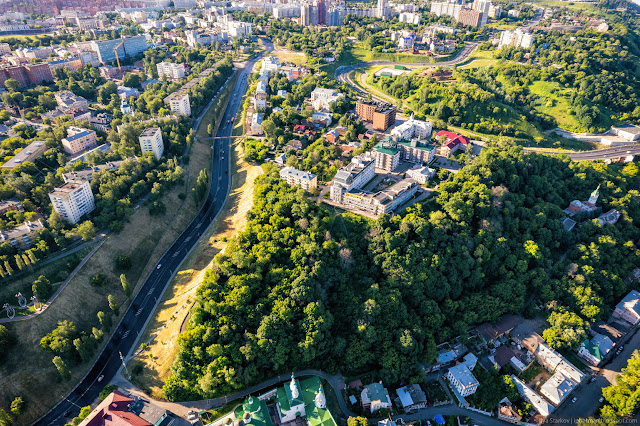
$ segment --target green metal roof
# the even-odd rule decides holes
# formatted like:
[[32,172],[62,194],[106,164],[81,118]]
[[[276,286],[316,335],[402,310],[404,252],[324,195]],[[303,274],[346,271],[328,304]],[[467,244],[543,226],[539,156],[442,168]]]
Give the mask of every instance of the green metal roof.
[[399,151],[399,149],[394,146],[392,147],[387,147],[383,146],[382,142],[379,142],[374,148],[375,151],[380,152],[384,154],[391,155],[396,155]]
[[583,342],[583,344],[589,353],[593,356],[600,361],[604,358],[605,354],[603,354],[598,346],[594,344],[591,340],[587,339]]
[[432,151],[436,148],[435,147],[434,145],[423,145],[417,144],[417,146],[413,147],[410,142],[410,141],[403,140],[396,142],[401,145],[418,149],[425,151]]
[[[245,424],[249,423],[253,426],[273,426],[265,401],[260,401],[257,397],[249,396],[244,402],[241,407],[237,408],[234,413],[236,420],[242,420]],[[244,420],[247,413],[250,415],[249,419]]]

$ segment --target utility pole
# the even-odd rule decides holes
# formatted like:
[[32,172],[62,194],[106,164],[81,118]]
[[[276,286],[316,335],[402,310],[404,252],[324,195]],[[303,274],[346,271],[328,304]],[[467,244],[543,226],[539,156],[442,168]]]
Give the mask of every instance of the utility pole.
[[129,376],[128,370],[125,363],[124,358],[121,352],[122,351],[119,351],[119,355],[124,369],[126,374],[127,374],[128,378],[131,379],[130,374]]

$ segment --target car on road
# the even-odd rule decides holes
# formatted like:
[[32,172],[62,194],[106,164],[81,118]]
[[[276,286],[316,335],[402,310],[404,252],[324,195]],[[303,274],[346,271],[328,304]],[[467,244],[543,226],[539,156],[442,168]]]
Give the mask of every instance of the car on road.
[[156,268],[158,271],[162,266],[162,264],[158,264]]
[[616,355],[618,355],[623,351],[624,347],[624,346],[625,345],[621,346],[616,350]]
[[577,397],[573,397],[571,401],[573,403],[575,403],[577,401]]
[[592,376],[589,380],[589,383],[593,383],[596,379],[597,378],[596,376]]
[[71,409],[67,410],[63,415],[65,417],[69,417],[71,414]]
[[600,404],[601,403],[604,401],[604,397],[600,397],[599,400]]
[[102,375],[98,377],[97,381],[100,382],[104,379],[104,375]]

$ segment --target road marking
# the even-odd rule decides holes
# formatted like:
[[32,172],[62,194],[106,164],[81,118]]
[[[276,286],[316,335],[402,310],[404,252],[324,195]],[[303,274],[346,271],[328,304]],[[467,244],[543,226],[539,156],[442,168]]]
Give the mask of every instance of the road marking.
[[130,334],[130,332],[128,329],[123,335],[122,337],[125,338]]

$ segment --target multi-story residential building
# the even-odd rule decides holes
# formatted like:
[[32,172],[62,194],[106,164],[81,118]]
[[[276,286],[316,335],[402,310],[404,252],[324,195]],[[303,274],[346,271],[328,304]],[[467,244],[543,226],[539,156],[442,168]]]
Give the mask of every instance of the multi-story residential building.
[[562,372],[558,371],[550,377],[540,388],[540,393],[545,397],[553,404],[557,406],[561,404],[564,400],[573,390],[577,386],[576,382],[567,377]]
[[143,155],[148,152],[152,152],[158,161],[162,156],[164,151],[164,147],[161,129],[157,127],[153,128],[148,128],[143,131],[139,137],[139,141]]
[[473,375],[469,368],[464,364],[460,364],[450,368],[447,374],[447,377],[451,384],[463,397],[474,394],[478,388],[479,384],[478,380]]
[[439,16],[445,15],[453,17],[456,20],[458,20],[458,16],[464,5],[454,1],[445,1],[443,2],[432,2],[431,5],[430,11],[436,15]]
[[397,108],[390,104],[361,99],[356,104],[356,113],[361,120],[373,123],[373,130],[386,131],[388,127],[389,127],[395,123]]
[[273,15],[275,19],[285,18],[287,17],[291,18],[293,17],[297,17],[301,15],[301,5],[288,5],[280,4],[273,8]]
[[421,19],[421,15],[420,13],[408,12],[404,12],[399,14],[399,21],[402,22],[407,22],[416,25],[420,25]]
[[263,117],[264,117],[262,113],[254,113],[251,120],[250,129],[249,129],[251,134],[254,135],[260,135],[264,134],[262,127]]
[[20,164],[27,162],[33,163],[36,159],[43,155],[47,148],[45,141],[34,141],[15,155],[1,166],[6,169],[15,167]]
[[374,148],[373,152],[375,160],[375,167],[389,171],[394,170],[399,164],[401,154],[400,150],[393,141],[385,140],[377,144]]
[[161,62],[156,65],[157,69],[158,77],[162,78],[163,75],[167,75],[170,78],[176,79],[180,79],[185,77],[185,68],[184,64],[180,63]]
[[54,95],[59,107],[62,111],[77,110],[84,111],[88,110],[88,101],[84,98],[80,96],[76,95],[70,91],[59,91]]
[[175,92],[164,98],[164,103],[170,106],[171,111],[179,115],[183,115],[190,116],[191,114],[190,102],[189,95],[185,93]]
[[28,64],[15,66],[11,66],[0,68],[0,84],[4,85],[5,81],[9,79],[14,79],[18,81],[22,87],[34,86],[39,84],[48,83],[53,81],[53,76],[47,63],[42,63],[38,64]]
[[255,109],[262,109],[266,108],[267,104],[267,84],[262,80],[258,82],[254,99]]
[[597,367],[602,362],[609,352],[613,349],[614,345],[613,341],[608,336],[594,332],[594,336],[590,339],[583,341],[577,352],[579,356],[586,360],[591,364]]
[[268,74],[274,73],[278,72],[278,71],[280,67],[279,59],[276,57],[272,56],[268,56],[268,57],[263,58],[261,62],[261,72],[264,72]]
[[65,151],[69,154],[76,154],[87,149],[94,148],[97,146],[97,139],[96,132],[92,130],[76,127],[71,127],[67,129],[67,137],[61,140]]
[[636,290],[632,290],[617,304],[613,313],[613,317],[622,319],[628,322],[632,325],[637,325],[640,321],[640,293]]
[[28,221],[21,225],[6,231],[0,231],[0,243],[9,242],[15,249],[20,250],[27,249],[33,245],[44,226],[39,218],[37,221]]
[[336,91],[332,89],[322,88],[317,88],[312,91],[311,96],[311,102],[313,107],[316,111],[324,109],[329,109],[331,106],[331,104],[335,104],[339,98],[344,96],[343,94]]
[[491,7],[492,5],[491,1],[487,0],[474,0],[472,4],[472,9],[480,13],[480,21],[479,26],[486,25]]
[[397,141],[402,139],[409,140],[414,138],[423,139],[431,139],[432,123],[428,121],[415,120],[412,114],[411,118],[393,129],[390,134],[393,139]]
[[335,175],[331,189],[331,200],[338,202],[342,197],[342,190],[349,191],[353,189],[360,189],[375,176],[375,160],[368,152],[359,156],[354,157],[349,165],[341,168]]
[[498,48],[506,47],[504,46],[521,47],[527,49],[533,44],[534,38],[533,34],[529,32],[524,31],[519,28],[515,30],[508,30],[500,32],[500,36]]
[[89,121],[93,127],[104,132],[109,132],[111,128],[110,127],[111,122],[113,121],[114,117],[107,113],[99,113],[94,117],[90,117]]
[[288,184],[298,186],[307,191],[312,191],[317,189],[317,177],[316,175],[306,171],[302,171],[292,167],[285,167],[280,170],[280,175],[281,179],[285,180]]
[[[95,40],[91,42],[92,50],[98,54],[98,59],[102,64],[116,60],[114,49],[118,46],[117,51],[119,59],[129,56],[135,56],[152,46],[147,43],[146,35],[140,35],[138,36],[124,37],[120,39],[110,40]],[[119,46],[122,41],[123,45]]]
[[89,184],[88,180],[68,180],[62,187],[54,189],[49,195],[54,208],[63,219],[72,224],[77,223],[82,216],[89,213],[94,210],[95,206],[94,201],[94,197]]
[[470,26],[474,28],[478,28],[481,26],[481,22],[482,14],[476,10],[468,9],[463,8],[459,13],[457,21],[465,26]]
[[377,193],[371,193],[357,189],[348,190],[337,188],[335,191],[332,185],[332,196],[335,194],[335,200],[333,196],[332,200],[343,205],[347,208],[356,209],[374,216],[390,213],[413,197],[417,191],[419,186],[417,182],[411,179],[404,179]]
[[235,21],[231,21],[227,23],[228,36],[231,38],[246,37],[250,37],[252,34],[252,24],[250,23]]
[[554,407],[544,400],[540,395],[530,388],[521,380],[515,375],[511,375],[511,377],[517,390],[524,400],[531,404],[542,417],[547,418],[554,409]]

